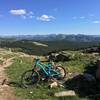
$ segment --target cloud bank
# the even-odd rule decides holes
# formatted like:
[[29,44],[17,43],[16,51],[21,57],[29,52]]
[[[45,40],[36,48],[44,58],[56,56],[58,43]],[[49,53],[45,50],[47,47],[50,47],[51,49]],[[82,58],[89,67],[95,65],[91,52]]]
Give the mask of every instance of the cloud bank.
[[34,13],[32,11],[28,11],[24,9],[13,9],[9,11],[11,15],[18,16],[19,16],[24,19],[29,18],[34,18]]
[[39,17],[37,17],[37,20],[48,22],[54,20],[55,18],[56,17],[45,15],[46,14],[42,15]]

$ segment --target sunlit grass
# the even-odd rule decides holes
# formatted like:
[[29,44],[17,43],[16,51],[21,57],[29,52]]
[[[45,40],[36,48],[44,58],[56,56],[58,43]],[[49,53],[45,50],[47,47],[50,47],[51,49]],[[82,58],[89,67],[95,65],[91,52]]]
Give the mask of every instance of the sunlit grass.
[[[60,98],[54,97],[54,93],[57,92],[61,91],[65,91],[67,89],[61,88],[59,88],[49,89],[48,86],[49,83],[40,83],[36,86],[35,86],[32,88],[21,88],[20,86],[20,82],[21,76],[23,72],[29,69],[32,69],[33,61],[31,58],[23,57],[25,58],[18,58],[20,57],[16,58],[14,62],[11,67],[8,68],[7,71],[9,78],[12,83],[15,83],[10,85],[14,86],[16,95],[19,99],[20,100],[36,100],[34,99],[39,100],[80,100],[78,96],[72,97],[62,97]],[[73,62],[67,62],[63,64],[66,65],[67,65],[70,70],[70,71],[74,69],[71,69],[76,67],[77,66],[76,65],[75,62],[71,61]],[[64,67],[66,68],[65,65]],[[72,66],[74,67],[70,67],[71,66]],[[75,65],[75,66],[73,66],[73,65]],[[79,67],[78,65],[77,67]]]

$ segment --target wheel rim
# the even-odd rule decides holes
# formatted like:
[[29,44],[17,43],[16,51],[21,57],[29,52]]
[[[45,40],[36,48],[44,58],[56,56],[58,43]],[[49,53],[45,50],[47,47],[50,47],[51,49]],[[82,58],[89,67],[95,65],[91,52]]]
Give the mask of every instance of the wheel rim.
[[61,76],[64,77],[65,75],[65,71],[60,67],[58,67],[58,70]]
[[62,79],[66,76],[66,72],[65,71],[62,67],[58,66],[57,65],[56,70],[59,74],[58,75],[58,79]]
[[39,81],[39,76],[37,72],[27,71],[29,72],[26,72],[23,76],[22,80],[22,84],[26,87],[30,87],[35,84]]

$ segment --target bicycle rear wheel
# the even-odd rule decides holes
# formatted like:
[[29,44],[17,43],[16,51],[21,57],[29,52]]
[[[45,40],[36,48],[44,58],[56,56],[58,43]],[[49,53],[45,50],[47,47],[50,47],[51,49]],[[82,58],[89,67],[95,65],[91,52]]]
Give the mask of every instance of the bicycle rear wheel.
[[61,80],[65,78],[67,73],[65,69],[61,66],[56,66],[55,71],[58,73],[60,73],[55,77],[59,80]]
[[21,85],[27,88],[27,87],[31,87],[38,83],[40,81],[40,77],[38,73],[38,72],[31,70],[29,70],[27,71],[22,74],[21,81]]

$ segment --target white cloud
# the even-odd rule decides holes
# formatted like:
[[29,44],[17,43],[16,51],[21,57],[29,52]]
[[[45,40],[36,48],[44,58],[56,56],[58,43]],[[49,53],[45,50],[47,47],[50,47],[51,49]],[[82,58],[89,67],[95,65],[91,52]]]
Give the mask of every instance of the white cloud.
[[91,23],[98,24],[100,23],[100,21],[96,20],[97,21],[94,21]]
[[31,10],[28,14],[27,12],[27,17],[31,19],[35,17],[33,12]]
[[82,19],[85,19],[85,16],[81,16],[78,18]]
[[37,20],[44,21],[48,21],[46,22],[54,20],[55,18],[56,17],[45,15],[41,15],[43,16],[37,17]]
[[28,11],[24,9],[12,9],[14,10],[10,10],[10,14],[15,16],[19,16],[24,19],[30,18],[31,19],[35,17],[33,16],[34,14],[32,11]]
[[13,15],[23,15],[27,14],[27,13],[25,9],[17,9],[13,10],[10,10],[10,13]]
[[85,19],[87,17],[83,16],[78,17],[74,16],[71,18],[75,20],[78,19]]

